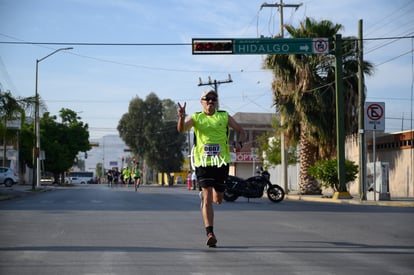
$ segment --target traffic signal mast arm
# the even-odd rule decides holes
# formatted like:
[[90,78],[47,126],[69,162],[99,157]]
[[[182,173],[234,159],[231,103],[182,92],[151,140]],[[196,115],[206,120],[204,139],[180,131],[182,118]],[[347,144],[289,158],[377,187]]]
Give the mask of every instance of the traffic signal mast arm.
[[194,38],[192,41],[192,51],[193,55],[220,54],[258,54],[262,55],[269,54],[325,54],[329,53],[329,38],[245,38],[223,39],[210,39],[206,38],[198,39]]

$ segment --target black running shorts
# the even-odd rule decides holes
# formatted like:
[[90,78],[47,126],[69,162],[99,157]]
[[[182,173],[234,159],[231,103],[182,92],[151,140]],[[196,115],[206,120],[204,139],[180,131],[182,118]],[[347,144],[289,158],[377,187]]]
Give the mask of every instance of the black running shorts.
[[196,167],[196,172],[197,180],[202,188],[206,188],[211,186],[218,192],[224,192],[225,188],[225,184],[224,182],[226,179],[229,173],[229,165],[223,165],[219,167],[215,166]]

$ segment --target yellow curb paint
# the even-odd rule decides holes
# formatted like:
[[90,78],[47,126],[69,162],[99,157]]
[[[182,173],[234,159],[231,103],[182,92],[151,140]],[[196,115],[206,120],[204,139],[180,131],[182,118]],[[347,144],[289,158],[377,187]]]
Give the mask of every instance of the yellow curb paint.
[[352,197],[350,193],[348,192],[335,192],[332,198],[332,199],[336,200],[337,199],[352,199]]

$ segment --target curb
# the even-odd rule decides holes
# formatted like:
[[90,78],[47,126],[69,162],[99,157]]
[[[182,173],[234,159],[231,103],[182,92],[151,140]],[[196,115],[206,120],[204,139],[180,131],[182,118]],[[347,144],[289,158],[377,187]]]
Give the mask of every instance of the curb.
[[22,197],[32,195],[36,195],[34,194],[38,193],[46,192],[54,190],[54,188],[47,187],[43,187],[37,188],[33,191],[32,191],[31,187],[27,187],[29,188],[23,190],[9,189],[0,190],[0,201],[9,200],[13,200],[11,199]]
[[391,201],[393,200],[387,201],[365,201],[367,200],[362,201],[358,199],[344,199],[324,198],[319,196],[303,195],[286,195],[285,199],[290,200],[296,200],[316,202],[330,203],[349,204],[356,205],[379,206],[405,207],[414,207],[414,200],[412,201],[403,201],[397,200]]

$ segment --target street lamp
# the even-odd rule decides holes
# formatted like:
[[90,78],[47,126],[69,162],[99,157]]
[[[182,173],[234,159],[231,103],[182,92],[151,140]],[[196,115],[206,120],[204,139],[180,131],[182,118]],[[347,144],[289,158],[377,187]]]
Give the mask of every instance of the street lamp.
[[[36,71],[35,92],[35,127],[36,147],[35,151],[36,159],[36,186],[40,188],[40,180],[41,176],[40,171],[40,126],[39,105],[38,84],[38,64],[45,59],[56,53],[60,51],[67,50],[71,50],[74,48],[72,47],[68,47],[66,48],[60,48],[56,50],[44,57],[36,60]],[[35,189],[34,180],[33,182],[33,189]]]

